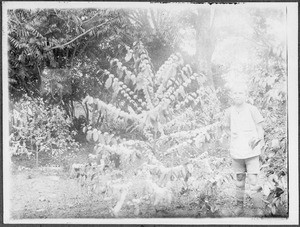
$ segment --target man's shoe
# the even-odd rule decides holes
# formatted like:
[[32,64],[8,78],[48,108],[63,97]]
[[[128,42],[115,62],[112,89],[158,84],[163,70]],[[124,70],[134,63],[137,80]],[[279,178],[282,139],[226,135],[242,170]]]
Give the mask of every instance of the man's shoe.
[[239,201],[239,199],[236,204],[236,207],[233,212],[234,212],[234,215],[238,217],[244,214],[244,206],[243,208],[244,204],[243,201]]
[[239,217],[243,215],[244,214],[244,210],[243,207],[238,207],[234,209],[234,216]]
[[262,194],[261,192],[257,192],[252,195],[253,207],[254,212],[253,216],[257,217],[261,217],[264,216],[264,209],[265,205],[262,199]]
[[264,217],[264,215],[265,215],[263,210],[260,208],[255,208],[254,211],[254,216],[257,217]]

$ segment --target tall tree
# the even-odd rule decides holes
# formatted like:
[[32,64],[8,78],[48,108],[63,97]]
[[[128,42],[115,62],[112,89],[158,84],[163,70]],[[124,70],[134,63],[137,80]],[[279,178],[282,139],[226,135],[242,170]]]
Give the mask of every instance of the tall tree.
[[11,95],[22,95],[24,92],[30,95],[39,94],[41,83],[42,72],[45,68],[56,69],[61,69],[72,68],[75,58],[82,58],[86,56],[93,59],[98,58],[102,64],[109,62],[109,58],[111,58],[125,50],[123,43],[132,43],[125,35],[120,32],[126,33],[124,18],[121,10],[95,9],[40,9],[34,10],[16,9],[8,11],[8,35],[10,47],[9,52],[9,71]]
[[149,8],[151,9],[146,9],[128,10],[128,17],[134,29],[133,33],[135,37],[142,41],[149,52],[155,70],[158,70],[162,62],[166,60],[176,49],[176,44],[178,29],[174,20],[173,15],[170,10],[163,9]]
[[196,49],[197,71],[198,73],[201,72],[205,74],[207,78],[207,84],[214,86],[212,71],[212,56],[215,48],[216,42],[216,37],[214,24],[215,14],[215,9],[211,8],[198,8],[195,22],[196,38]]
[[212,56],[214,52],[217,40],[217,36],[215,26],[215,22],[216,12],[212,7],[198,6],[195,8],[191,8],[182,10],[176,13],[177,17],[176,22],[181,29],[185,31],[182,36],[181,39],[186,39],[186,34],[185,32],[189,32],[189,42],[194,41],[195,45],[193,48],[195,48],[194,55],[192,56],[187,56],[189,60],[198,74],[204,74],[207,79],[206,84],[214,87],[214,83],[212,71]]

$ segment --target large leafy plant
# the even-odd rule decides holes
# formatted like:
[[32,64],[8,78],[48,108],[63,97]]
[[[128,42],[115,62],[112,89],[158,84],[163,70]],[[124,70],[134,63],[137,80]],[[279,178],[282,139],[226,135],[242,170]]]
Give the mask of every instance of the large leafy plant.
[[[174,54],[154,73],[148,53],[141,42],[135,42],[132,48],[128,47],[128,52],[123,62],[117,59],[112,59],[110,70],[105,70],[104,75],[106,79],[104,87],[112,93],[110,104],[98,98],[89,96],[82,100],[90,117],[89,124],[83,129],[87,136],[87,140],[95,144],[95,154],[101,167],[100,172],[108,166],[113,169],[120,168],[125,171],[124,175],[135,168],[139,177],[144,173],[149,175],[147,183],[148,189],[161,199],[170,196],[170,181],[188,179],[187,175],[191,175],[191,168],[199,164],[195,161],[190,160],[205,152],[208,143],[215,140],[220,125],[218,119],[219,104],[215,92],[212,88],[203,85],[206,79],[204,75],[198,75],[194,73],[189,65],[185,65],[180,54]],[[117,214],[118,209],[123,203],[121,197],[113,212]],[[156,196],[153,204],[159,204]],[[138,193],[140,197],[144,197],[144,193]],[[206,160],[203,165],[209,165]],[[124,192],[126,197],[129,192]]]

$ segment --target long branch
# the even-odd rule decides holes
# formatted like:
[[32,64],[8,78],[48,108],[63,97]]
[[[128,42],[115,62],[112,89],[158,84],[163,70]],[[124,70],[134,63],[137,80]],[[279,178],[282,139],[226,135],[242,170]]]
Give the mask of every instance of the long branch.
[[62,45],[58,45],[53,47],[47,50],[50,50],[59,48],[63,48],[65,46],[70,44],[76,40],[82,37],[88,33],[92,30],[96,28],[100,27],[106,24],[112,20],[113,19],[109,20],[103,23],[89,29],[83,33],[79,35],[70,41]]
[[99,16],[101,14],[98,12],[96,13],[95,14],[95,15],[91,17],[91,18],[86,20],[82,22],[82,26],[83,25],[89,22],[94,19],[94,18]]

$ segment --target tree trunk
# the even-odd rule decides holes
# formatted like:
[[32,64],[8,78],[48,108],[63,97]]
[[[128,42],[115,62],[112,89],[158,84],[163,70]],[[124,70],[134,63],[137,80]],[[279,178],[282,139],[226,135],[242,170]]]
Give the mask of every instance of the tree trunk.
[[197,20],[195,21],[196,39],[196,47],[197,73],[203,73],[207,78],[206,84],[214,87],[214,83],[212,73],[212,66],[211,62],[212,58],[212,55],[214,51],[216,42],[216,38],[214,30],[214,10],[209,8],[199,8],[198,11]]
[[38,144],[36,147],[36,168],[38,168],[38,152],[39,154],[38,149]]
[[74,104],[72,96],[70,102],[71,108],[71,112],[70,110],[71,114],[71,119],[73,120],[75,117],[75,109]]

